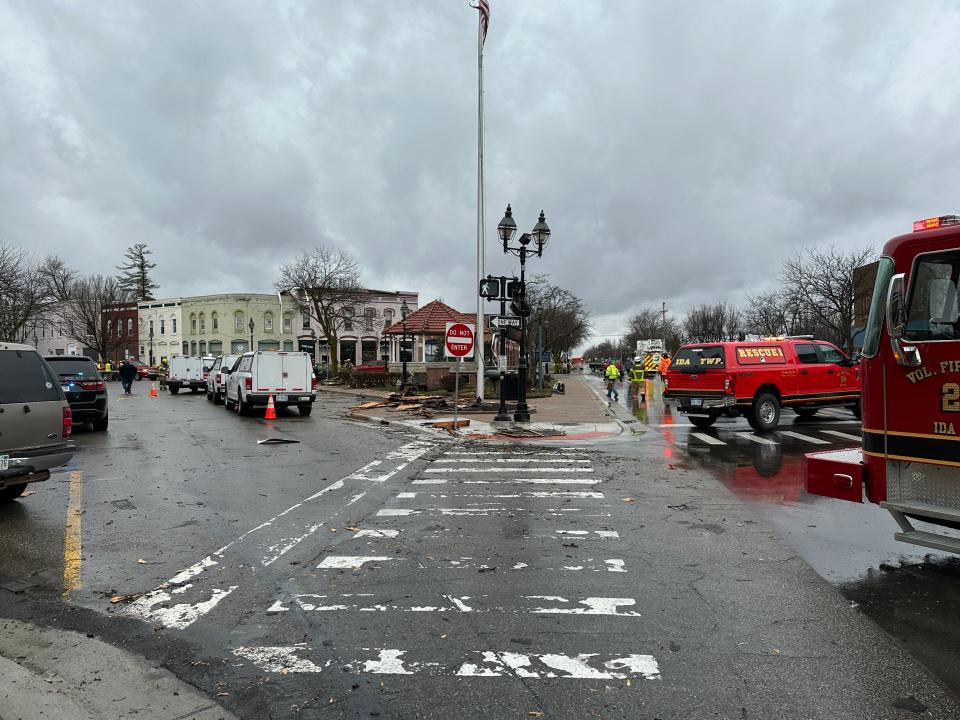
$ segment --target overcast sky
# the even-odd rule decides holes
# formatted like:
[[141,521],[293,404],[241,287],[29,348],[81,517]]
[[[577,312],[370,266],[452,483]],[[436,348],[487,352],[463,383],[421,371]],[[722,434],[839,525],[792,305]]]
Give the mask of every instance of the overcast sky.
[[[270,290],[278,265],[321,242],[347,248],[357,257],[369,287],[419,290],[422,303],[437,297],[468,311],[475,291],[477,13],[463,0],[145,1],[0,0],[0,238],[42,254],[56,253],[83,272],[112,272],[127,246],[141,241],[153,248],[161,296]],[[957,31],[960,6],[952,2],[646,2],[639,0],[491,0],[492,16],[485,52],[487,270],[509,274],[518,266],[497,249],[495,227],[509,201],[521,231],[531,228],[541,207],[554,234],[544,256],[527,266],[582,295],[594,313],[596,335],[618,334],[623,314],[665,300],[676,315],[700,301],[730,300],[769,286],[783,258],[807,242],[879,247],[920,217],[960,210]]]

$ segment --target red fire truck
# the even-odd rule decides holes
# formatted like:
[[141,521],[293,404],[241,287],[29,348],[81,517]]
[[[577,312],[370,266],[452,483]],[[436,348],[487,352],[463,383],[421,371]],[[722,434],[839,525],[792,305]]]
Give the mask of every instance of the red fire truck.
[[960,216],[950,215],[916,221],[912,233],[893,238],[885,246],[879,264],[865,333],[861,359],[863,440],[861,449],[807,454],[807,489],[810,493],[862,503],[864,498],[889,510],[902,530],[894,535],[898,540],[960,554],[960,540],[941,533],[916,529],[912,520],[960,530],[960,378],[960,317],[958,313],[958,280],[960,276]]

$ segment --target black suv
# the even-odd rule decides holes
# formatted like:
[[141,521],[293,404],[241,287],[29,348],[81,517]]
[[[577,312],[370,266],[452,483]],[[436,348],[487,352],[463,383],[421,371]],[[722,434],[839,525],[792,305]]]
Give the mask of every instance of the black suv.
[[74,424],[88,421],[92,422],[94,430],[103,431],[108,428],[108,410],[106,385],[91,357],[65,355],[63,356],[47,356],[46,360],[59,377],[59,381],[71,409]]

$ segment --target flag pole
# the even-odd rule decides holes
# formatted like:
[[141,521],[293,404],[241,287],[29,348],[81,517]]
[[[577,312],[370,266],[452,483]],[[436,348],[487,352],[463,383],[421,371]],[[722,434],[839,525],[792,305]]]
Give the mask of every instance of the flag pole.
[[484,277],[484,192],[483,171],[484,167],[483,154],[484,139],[483,88],[483,56],[484,34],[482,13],[478,13],[478,141],[477,231],[477,280],[475,287],[477,302],[476,326],[479,337],[479,351],[476,355],[477,376],[476,385],[476,397],[478,402],[483,402],[484,396],[484,300],[479,294],[479,286]]

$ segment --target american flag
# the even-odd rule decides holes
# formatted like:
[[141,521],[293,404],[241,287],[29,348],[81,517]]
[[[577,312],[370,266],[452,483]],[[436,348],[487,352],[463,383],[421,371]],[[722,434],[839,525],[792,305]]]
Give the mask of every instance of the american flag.
[[480,20],[482,28],[482,38],[481,42],[485,43],[490,17],[490,7],[489,0],[477,0],[477,4],[471,6],[478,10],[480,14]]

